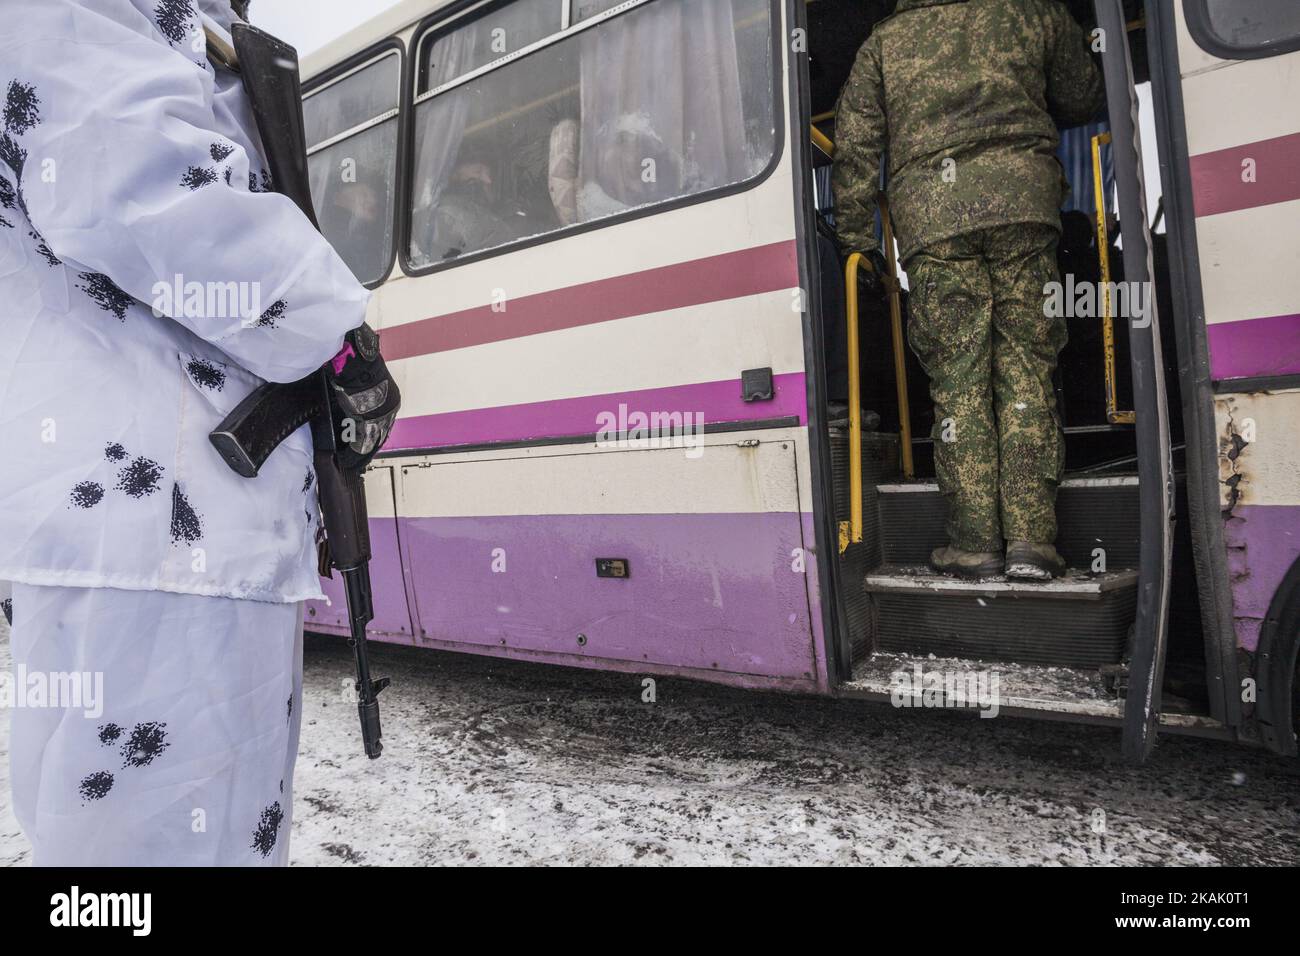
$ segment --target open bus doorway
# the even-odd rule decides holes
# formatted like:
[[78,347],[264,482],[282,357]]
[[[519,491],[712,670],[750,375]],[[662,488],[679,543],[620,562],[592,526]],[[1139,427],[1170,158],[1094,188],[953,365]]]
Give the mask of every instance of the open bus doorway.
[[[845,284],[845,263],[854,251],[838,244],[830,172],[835,139],[834,106],[860,47],[876,24],[894,12],[892,0],[869,3],[821,0],[807,5],[814,189],[829,429],[847,640],[840,654],[853,670],[847,689],[881,697],[914,659],[953,669],[996,665],[1003,675],[1003,697],[1010,707],[1080,716],[1118,714],[1126,690],[1137,589],[1141,515],[1128,323],[1083,309],[1066,311],[1069,340],[1057,363],[1055,390],[1066,446],[1066,475],[1057,499],[1058,548],[1073,570],[1048,586],[994,579],[973,583],[942,578],[925,569],[929,550],[945,542],[946,505],[934,482],[933,440],[934,412],[927,378],[907,342],[908,284],[901,264],[894,280],[861,267],[856,297],[857,355],[850,346],[853,289]],[[1125,277],[1107,123],[1062,130],[1061,160],[1073,191],[1063,210],[1058,263],[1063,298],[1072,305],[1085,290],[1122,289]],[[1210,713],[1205,652],[1186,520],[1175,523],[1172,599],[1164,696],[1165,723]],[[1172,316],[1167,248],[1157,200],[1149,201],[1153,273],[1149,291],[1163,317]],[[1141,0],[1126,0],[1125,14],[1134,85],[1149,87],[1144,14]],[[1179,409],[1177,351],[1168,317],[1159,327],[1169,409]],[[1186,515],[1180,415],[1169,415],[1177,514]],[[1097,25],[1092,0],[1065,3],[1087,34]],[[1154,137],[1144,139],[1149,196],[1159,196]],[[860,487],[853,486],[853,431],[860,446]],[[852,370],[857,372],[858,416],[850,415]],[[877,234],[883,239],[889,227],[882,215]]]

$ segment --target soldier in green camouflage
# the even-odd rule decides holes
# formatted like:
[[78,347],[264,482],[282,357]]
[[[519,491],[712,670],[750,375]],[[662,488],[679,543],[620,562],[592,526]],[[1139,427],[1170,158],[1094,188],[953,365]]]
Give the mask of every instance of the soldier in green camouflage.
[[1059,207],[1069,188],[1055,154],[1061,128],[1090,121],[1104,105],[1104,89],[1081,29],[1059,0],[899,0],[895,14],[879,23],[861,49],[837,105],[834,181],[838,230],[845,250],[875,250],[874,228],[881,156],[888,149],[888,194],[894,229],[910,285],[909,341],[931,380],[937,480],[950,505],[949,543],[930,556],[936,570],[974,577],[998,574],[1042,580],[1064,571],[1056,547],[1055,497],[1065,456],[1051,377],[1066,336],[1065,319],[1044,316],[1044,284],[1057,280],[1056,249],[1060,226]]

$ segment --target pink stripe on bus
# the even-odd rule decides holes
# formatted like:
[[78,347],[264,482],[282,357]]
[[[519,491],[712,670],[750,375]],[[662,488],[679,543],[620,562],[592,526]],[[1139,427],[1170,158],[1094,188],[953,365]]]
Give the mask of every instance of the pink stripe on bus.
[[798,283],[797,250],[793,239],[733,252],[689,261],[506,300],[500,312],[488,304],[383,329],[382,346],[385,359],[392,360],[457,349],[607,321],[796,287]]
[[384,451],[589,435],[602,431],[601,415],[620,416],[620,406],[626,406],[626,416],[634,412],[702,414],[704,423],[752,421],[796,416],[801,425],[806,421],[806,388],[804,372],[774,375],[774,399],[744,403],[739,379],[684,385],[401,418],[395,424]]
[[1196,217],[1201,217],[1300,199],[1300,132],[1220,150],[1199,154],[1189,158]]
[[1300,313],[1212,324],[1206,325],[1212,378],[1216,380],[1250,377],[1283,375],[1300,373]]

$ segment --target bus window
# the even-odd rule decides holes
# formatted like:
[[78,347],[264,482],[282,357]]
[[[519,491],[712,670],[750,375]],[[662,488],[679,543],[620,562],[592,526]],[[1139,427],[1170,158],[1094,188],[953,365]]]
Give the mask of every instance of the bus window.
[[431,38],[422,60],[427,89],[433,89],[522,49],[561,30],[561,10],[554,0],[517,0],[503,7],[497,7],[467,27]]
[[1189,29],[1199,45],[1211,53],[1222,58],[1255,57],[1300,49],[1300,4],[1293,0],[1191,0],[1186,9]]
[[440,34],[425,45],[420,68],[421,87],[416,106],[409,259],[416,269],[576,225],[746,181],[766,168],[775,146],[770,0],[651,0],[623,10],[588,10],[601,0],[576,0],[570,15],[586,17],[564,31],[555,23],[549,36],[524,55],[471,72],[500,14],[490,14]]
[[386,276],[393,251],[393,220],[400,81],[400,55],[394,50],[307,94],[303,101],[313,205],[323,233],[362,283],[375,283]]

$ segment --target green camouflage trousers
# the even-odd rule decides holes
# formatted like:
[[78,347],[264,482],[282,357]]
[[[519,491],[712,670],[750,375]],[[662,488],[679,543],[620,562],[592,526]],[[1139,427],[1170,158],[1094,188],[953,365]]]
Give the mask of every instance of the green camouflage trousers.
[[1055,499],[1065,453],[1051,377],[1067,335],[1065,319],[1044,316],[1044,284],[1059,280],[1056,261],[1057,232],[1042,224],[1017,224],[992,227],[925,246],[905,264],[910,286],[909,341],[930,379],[935,411],[934,441],[937,481],[950,506],[948,530],[951,545],[970,551],[1000,551],[1006,539],[1052,544],[1056,536]]

